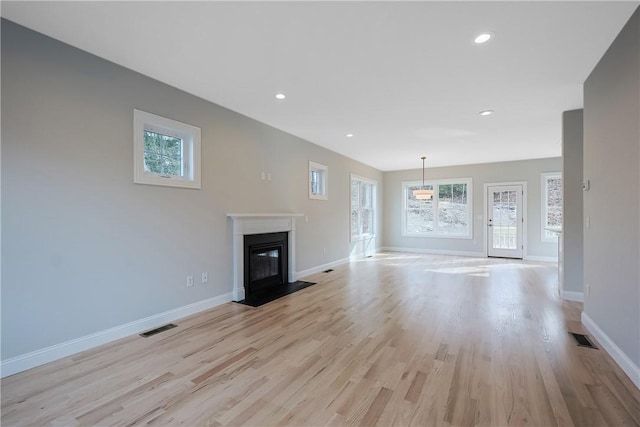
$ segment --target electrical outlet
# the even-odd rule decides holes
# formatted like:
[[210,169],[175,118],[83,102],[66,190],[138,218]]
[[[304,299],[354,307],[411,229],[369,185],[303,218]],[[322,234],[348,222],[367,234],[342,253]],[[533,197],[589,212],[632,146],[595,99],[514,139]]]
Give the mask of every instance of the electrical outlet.
[[588,297],[590,294],[590,284],[586,284],[586,293]]
[[188,287],[192,287],[194,284],[193,276],[187,276],[186,286]]
[[208,274],[207,272],[203,272],[202,275],[202,283],[207,283],[208,281]]

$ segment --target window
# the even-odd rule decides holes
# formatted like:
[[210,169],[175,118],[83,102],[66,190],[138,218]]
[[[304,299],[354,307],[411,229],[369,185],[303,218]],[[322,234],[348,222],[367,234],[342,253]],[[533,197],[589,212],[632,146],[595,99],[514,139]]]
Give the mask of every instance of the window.
[[554,173],[543,173],[541,183],[542,189],[541,193],[542,197],[542,228],[541,233],[542,241],[549,242],[557,241],[557,233],[546,229],[551,228],[561,230],[563,220],[562,216],[563,204],[562,179],[561,173],[556,172]]
[[472,239],[472,179],[455,179],[425,182],[426,189],[433,190],[432,200],[417,200],[412,191],[422,188],[422,181],[408,182],[403,182],[403,236],[412,236],[464,238]]
[[199,128],[139,110],[134,109],[134,182],[140,184],[158,185],[191,188],[201,188],[200,171],[200,140],[201,132]]
[[376,182],[368,179],[351,174],[351,241],[358,240],[375,236],[375,217],[376,195]]
[[311,199],[328,200],[328,166],[311,161],[309,161],[309,198]]

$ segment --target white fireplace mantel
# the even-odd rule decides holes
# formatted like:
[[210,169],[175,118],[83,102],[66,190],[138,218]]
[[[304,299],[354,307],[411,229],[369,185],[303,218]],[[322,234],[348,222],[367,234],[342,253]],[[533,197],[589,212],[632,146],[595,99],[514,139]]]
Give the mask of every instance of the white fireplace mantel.
[[233,222],[233,301],[240,301],[245,299],[244,278],[244,235],[283,232],[288,232],[288,278],[289,282],[296,282],[295,245],[295,219],[305,214],[285,213],[230,213],[226,215],[231,218]]

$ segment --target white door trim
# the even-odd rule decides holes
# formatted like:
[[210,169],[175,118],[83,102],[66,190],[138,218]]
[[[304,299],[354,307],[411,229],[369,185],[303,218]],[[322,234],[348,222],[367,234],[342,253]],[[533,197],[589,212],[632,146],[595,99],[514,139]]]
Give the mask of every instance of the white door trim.
[[523,252],[523,259],[527,259],[527,238],[528,220],[527,215],[528,209],[527,185],[527,181],[513,181],[511,182],[506,182],[484,183],[484,188],[483,192],[484,196],[483,209],[483,257],[488,257],[488,237],[487,233],[488,229],[487,225],[488,223],[488,191],[489,187],[498,186],[521,185],[523,189],[522,206],[523,223],[522,226],[522,243],[524,247]]
[[[496,257],[520,259],[524,259],[524,252],[523,231],[524,226],[523,213],[523,201],[524,193],[523,186],[519,184],[506,186],[502,185],[498,186],[488,186],[487,204],[488,206],[487,213],[490,224],[487,233],[487,239],[491,246],[487,245],[488,257]],[[509,243],[503,242],[499,243],[494,241],[496,228],[505,224],[499,222],[506,220],[502,216],[494,217],[495,212],[493,208],[496,205],[494,200],[496,195],[502,195],[506,193],[509,194],[514,194],[516,198],[516,215],[510,220],[515,220],[516,233],[515,246],[511,247],[511,241],[509,237]],[[502,247],[506,243],[509,247]],[[502,206],[502,201],[499,205]]]

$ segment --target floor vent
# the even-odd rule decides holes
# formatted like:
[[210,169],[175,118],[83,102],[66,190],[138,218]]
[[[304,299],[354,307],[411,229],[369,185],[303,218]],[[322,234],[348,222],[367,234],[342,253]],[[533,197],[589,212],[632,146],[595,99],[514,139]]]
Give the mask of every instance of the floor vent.
[[370,255],[365,258],[372,258],[372,255]]
[[332,269],[328,269],[324,271],[322,272],[324,273],[329,273],[335,271]]
[[174,328],[178,326],[174,324],[168,324],[157,328],[140,334],[142,337],[146,338],[165,331]]
[[597,349],[585,334],[571,333],[570,331],[570,333],[574,338],[577,342],[578,346],[591,348],[596,349]]

